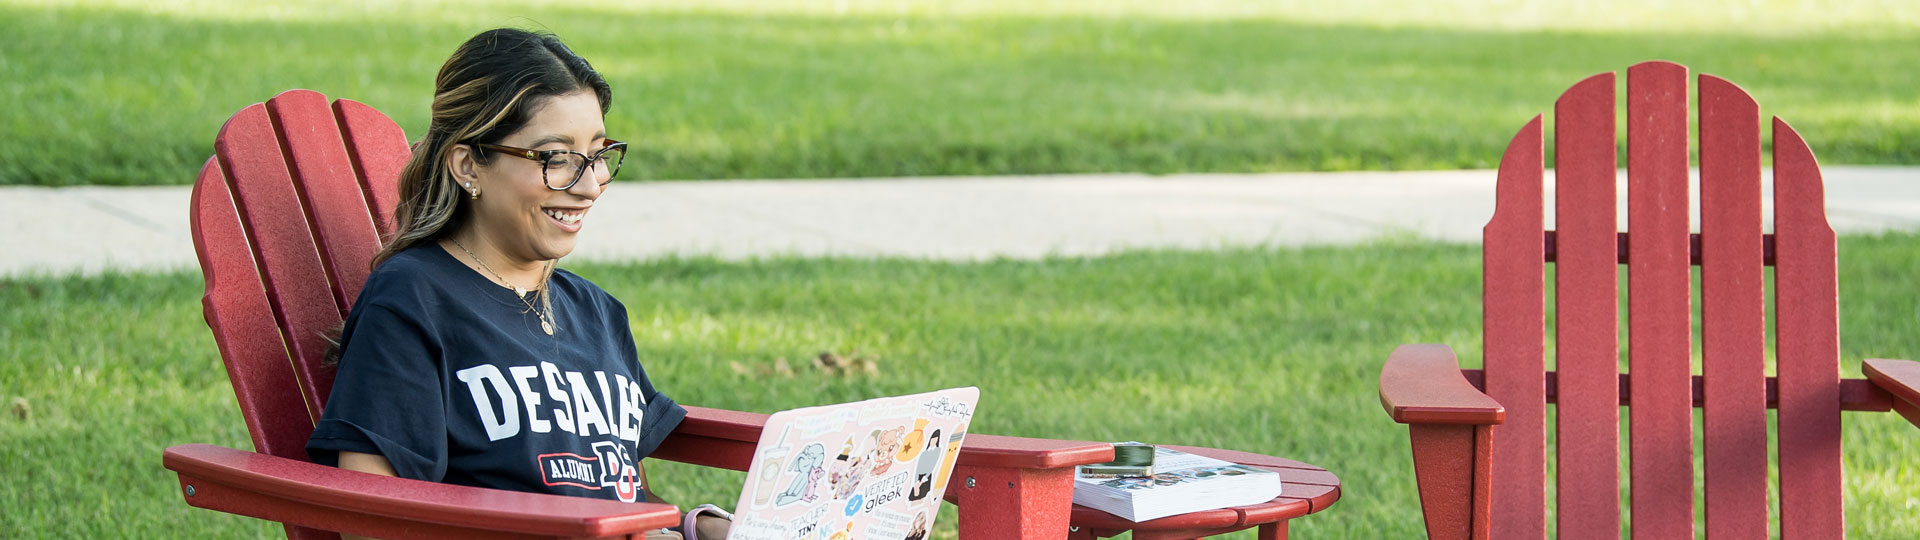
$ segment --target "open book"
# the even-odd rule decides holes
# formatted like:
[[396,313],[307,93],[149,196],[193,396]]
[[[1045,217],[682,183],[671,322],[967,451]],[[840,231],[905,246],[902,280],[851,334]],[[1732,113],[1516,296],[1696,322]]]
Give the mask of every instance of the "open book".
[[1152,477],[1118,477],[1111,475],[1077,474],[1073,498],[1074,504],[1108,512],[1130,521],[1139,522],[1195,511],[1264,503],[1280,495],[1282,487],[1278,473],[1262,469],[1163,448],[1156,448]]

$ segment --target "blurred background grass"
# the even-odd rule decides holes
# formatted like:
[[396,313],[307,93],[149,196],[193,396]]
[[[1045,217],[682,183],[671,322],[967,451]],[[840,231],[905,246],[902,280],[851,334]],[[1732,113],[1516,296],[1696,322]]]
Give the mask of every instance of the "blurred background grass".
[[1574,80],[1648,59],[1668,59],[1737,81],[1771,111],[1783,111],[1831,164],[1920,164],[1920,39],[1920,3],[1897,1],[1811,2],[1807,1],[1538,3],[1492,0],[1425,2],[1177,2],[1066,0],[943,2],[854,1],[676,2],[653,0],[344,2],[78,1],[0,0],[0,143],[0,184],[185,184],[205,161],[220,123],[240,108],[296,86],[371,103],[416,135],[424,130],[433,74],[456,45],[479,30],[503,25],[554,30],[609,77],[616,94],[608,128],[634,145],[635,178],[682,179],[849,177],[1096,172],[1212,172],[1488,168],[1515,130]]
[[[1920,165],[1920,3],[1783,1],[1544,3],[1493,0],[1310,2],[1015,0],[931,3],[878,1],[674,2],[655,0],[360,2],[0,1],[0,184],[186,184],[206,157],[220,122],[242,107],[296,86],[374,104],[412,133],[423,131],[433,72],[458,42],[486,27],[515,26],[555,30],[611,79],[617,96],[608,127],[636,143],[637,178],[718,179],[1122,171],[1199,172],[1490,167],[1512,132],[1578,78],[1658,57],[1732,79],[1794,123],[1828,163]],[[1478,257],[1474,246],[1391,242],[1358,247],[1133,253],[1103,258],[961,264],[894,260],[673,260],[575,267],[628,303],[643,357],[663,387],[687,403],[755,412],[967,384],[984,388],[980,433],[1193,444],[1284,455],[1329,467],[1346,483],[1342,503],[1293,527],[1306,538],[1413,538],[1421,533],[1405,433],[1377,409],[1378,366],[1397,343],[1447,342],[1471,365],[1479,358]],[[189,441],[250,447],[199,307],[200,276],[186,273],[0,279],[0,516],[0,537],[275,537],[277,525],[185,507],[158,459],[160,448]],[[1842,239],[1843,369],[1856,377],[1861,357],[1920,358],[1920,237],[1909,234]],[[1891,415],[1847,414],[1846,443],[1848,526],[1855,538],[1906,538],[1918,532],[1914,429]],[[677,502],[732,501],[739,474],[657,463],[660,492]],[[846,378],[819,375],[805,360],[823,351],[875,360],[879,374]]]
[[[733,262],[696,259],[570,266],[626,302],[642,360],[659,387],[683,403],[757,412],[972,384],[983,390],[976,432],[1056,438],[1190,444],[1282,455],[1324,466],[1342,477],[1344,498],[1328,510],[1291,525],[1301,538],[1417,538],[1423,535],[1406,431],[1381,412],[1377,396],[1378,369],[1395,345],[1445,342],[1471,367],[1480,360],[1479,259],[1477,246],[1386,241],[1359,247],[1138,252],[1100,258],[954,263],[897,260],[785,259]],[[199,315],[200,276],[184,273],[0,280],[0,375],[0,396],[26,410],[0,416],[0,535],[12,538],[125,537],[267,538],[279,534],[275,524],[187,507],[172,474],[158,466],[162,447],[192,442],[251,448],[214,345]],[[1843,372],[1857,378],[1862,357],[1920,358],[1919,235],[1842,237],[1840,266]],[[1906,421],[1888,413],[1846,413],[1844,435],[1848,529],[1855,538],[1909,538],[1920,529],[1913,511],[1920,440]],[[648,463],[659,494],[684,505],[736,500],[741,474],[657,461]],[[825,375],[807,360],[822,352],[872,360],[876,375]],[[950,508],[937,538],[953,538]]]

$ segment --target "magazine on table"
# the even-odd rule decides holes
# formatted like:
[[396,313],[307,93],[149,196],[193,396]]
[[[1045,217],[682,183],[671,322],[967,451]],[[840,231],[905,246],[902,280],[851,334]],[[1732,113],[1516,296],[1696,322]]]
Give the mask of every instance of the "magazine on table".
[[1280,495],[1282,486],[1277,472],[1178,451],[1155,447],[1151,477],[1108,474],[1089,474],[1082,470],[1076,475],[1073,499],[1074,504],[1107,512],[1131,521],[1139,522],[1196,511],[1264,503]]

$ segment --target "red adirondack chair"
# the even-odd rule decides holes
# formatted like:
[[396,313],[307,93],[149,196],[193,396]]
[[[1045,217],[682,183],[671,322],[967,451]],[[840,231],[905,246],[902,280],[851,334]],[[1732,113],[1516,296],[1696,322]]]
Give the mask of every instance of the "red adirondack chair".
[[[1615,76],[1605,72],[1578,83],[1561,96],[1555,107],[1556,230],[1544,229],[1541,119],[1537,116],[1512,139],[1499,168],[1497,209],[1484,235],[1484,370],[1460,370],[1449,347],[1411,344],[1394,350],[1381,375],[1381,401],[1395,421],[1409,425],[1427,532],[1432,539],[1545,539],[1547,404],[1556,404],[1557,538],[1620,538],[1619,407],[1628,406],[1632,537],[1691,538],[1694,532],[1693,407],[1704,408],[1705,530],[1713,538],[1768,538],[1768,408],[1777,408],[1780,538],[1835,539],[1844,537],[1839,412],[1896,410],[1920,426],[1920,363],[1867,359],[1864,379],[1840,379],[1835,238],[1826,221],[1821,175],[1808,144],[1780,118],[1773,119],[1774,199],[1773,234],[1762,234],[1760,113],[1754,100],[1739,87],[1711,75],[1699,76],[1700,234],[1689,234],[1688,71],[1677,63],[1647,62],[1628,69],[1628,234],[1616,228]],[[1692,375],[1690,265],[1700,265],[1703,374]],[[1617,265],[1628,265],[1628,371],[1619,373]],[[1776,378],[1766,376],[1765,265],[1774,265]],[[1545,371],[1545,268],[1554,262],[1555,371]]]
[[[292,540],[336,538],[336,531],[390,538],[577,538],[626,537],[678,523],[674,507],[480,489],[364,474],[308,463],[303,447],[332,387],[332,372],[318,363],[326,344],[322,332],[341,323],[370,271],[368,263],[391,228],[398,172],[410,154],[401,128],[372,108],[347,99],[333,102],[313,91],[293,90],[239,111],[222,129],[192,194],[192,230],[207,286],[203,302],[256,452],[193,444],[170,447],[164,453],[164,466],[178,473],[185,499],[194,506],[282,522]],[[1068,535],[1072,466],[1112,460],[1111,444],[973,434],[957,461],[954,477],[968,480],[946,493],[959,507],[961,536],[975,539],[1062,538]],[[766,415],[688,406],[690,413],[682,426],[651,457],[745,471]]]
[[[192,192],[192,228],[207,287],[203,302],[256,452],[193,444],[167,448],[163,465],[177,472],[186,501],[194,506],[282,522],[292,540],[333,539],[338,531],[389,538],[624,538],[677,523],[675,507],[635,504],[464,487],[364,474],[309,463],[303,449],[333,385],[332,371],[319,365],[326,330],[340,325],[370,271],[368,264],[391,229],[398,173],[410,154],[401,129],[377,110],[347,99],[332,102],[312,91],[293,90],[242,110],[225,124]],[[1338,478],[1313,465],[1239,452],[1183,447],[1185,451],[1281,470],[1286,494],[1263,505],[1205,511],[1136,524],[1070,505],[1073,466],[1112,460],[1111,444],[970,434],[957,462],[947,500],[958,505],[960,537],[975,540],[1034,539],[1111,536],[1130,529],[1152,529],[1135,538],[1192,538],[1260,526],[1263,538],[1285,538],[1285,519],[1320,511],[1340,498]],[[767,415],[690,406],[687,420],[649,457],[745,471]]]

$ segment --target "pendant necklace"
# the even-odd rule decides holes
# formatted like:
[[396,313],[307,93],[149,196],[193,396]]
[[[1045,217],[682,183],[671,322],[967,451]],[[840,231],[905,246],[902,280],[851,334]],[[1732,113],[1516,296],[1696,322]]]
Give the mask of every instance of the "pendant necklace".
[[541,323],[541,329],[549,336],[554,335],[555,328],[547,313],[544,313],[525,298],[527,290],[512,283],[494,270],[456,239],[448,238],[452,242],[501,283],[504,288],[510,289],[519,300],[529,308],[539,319]]

